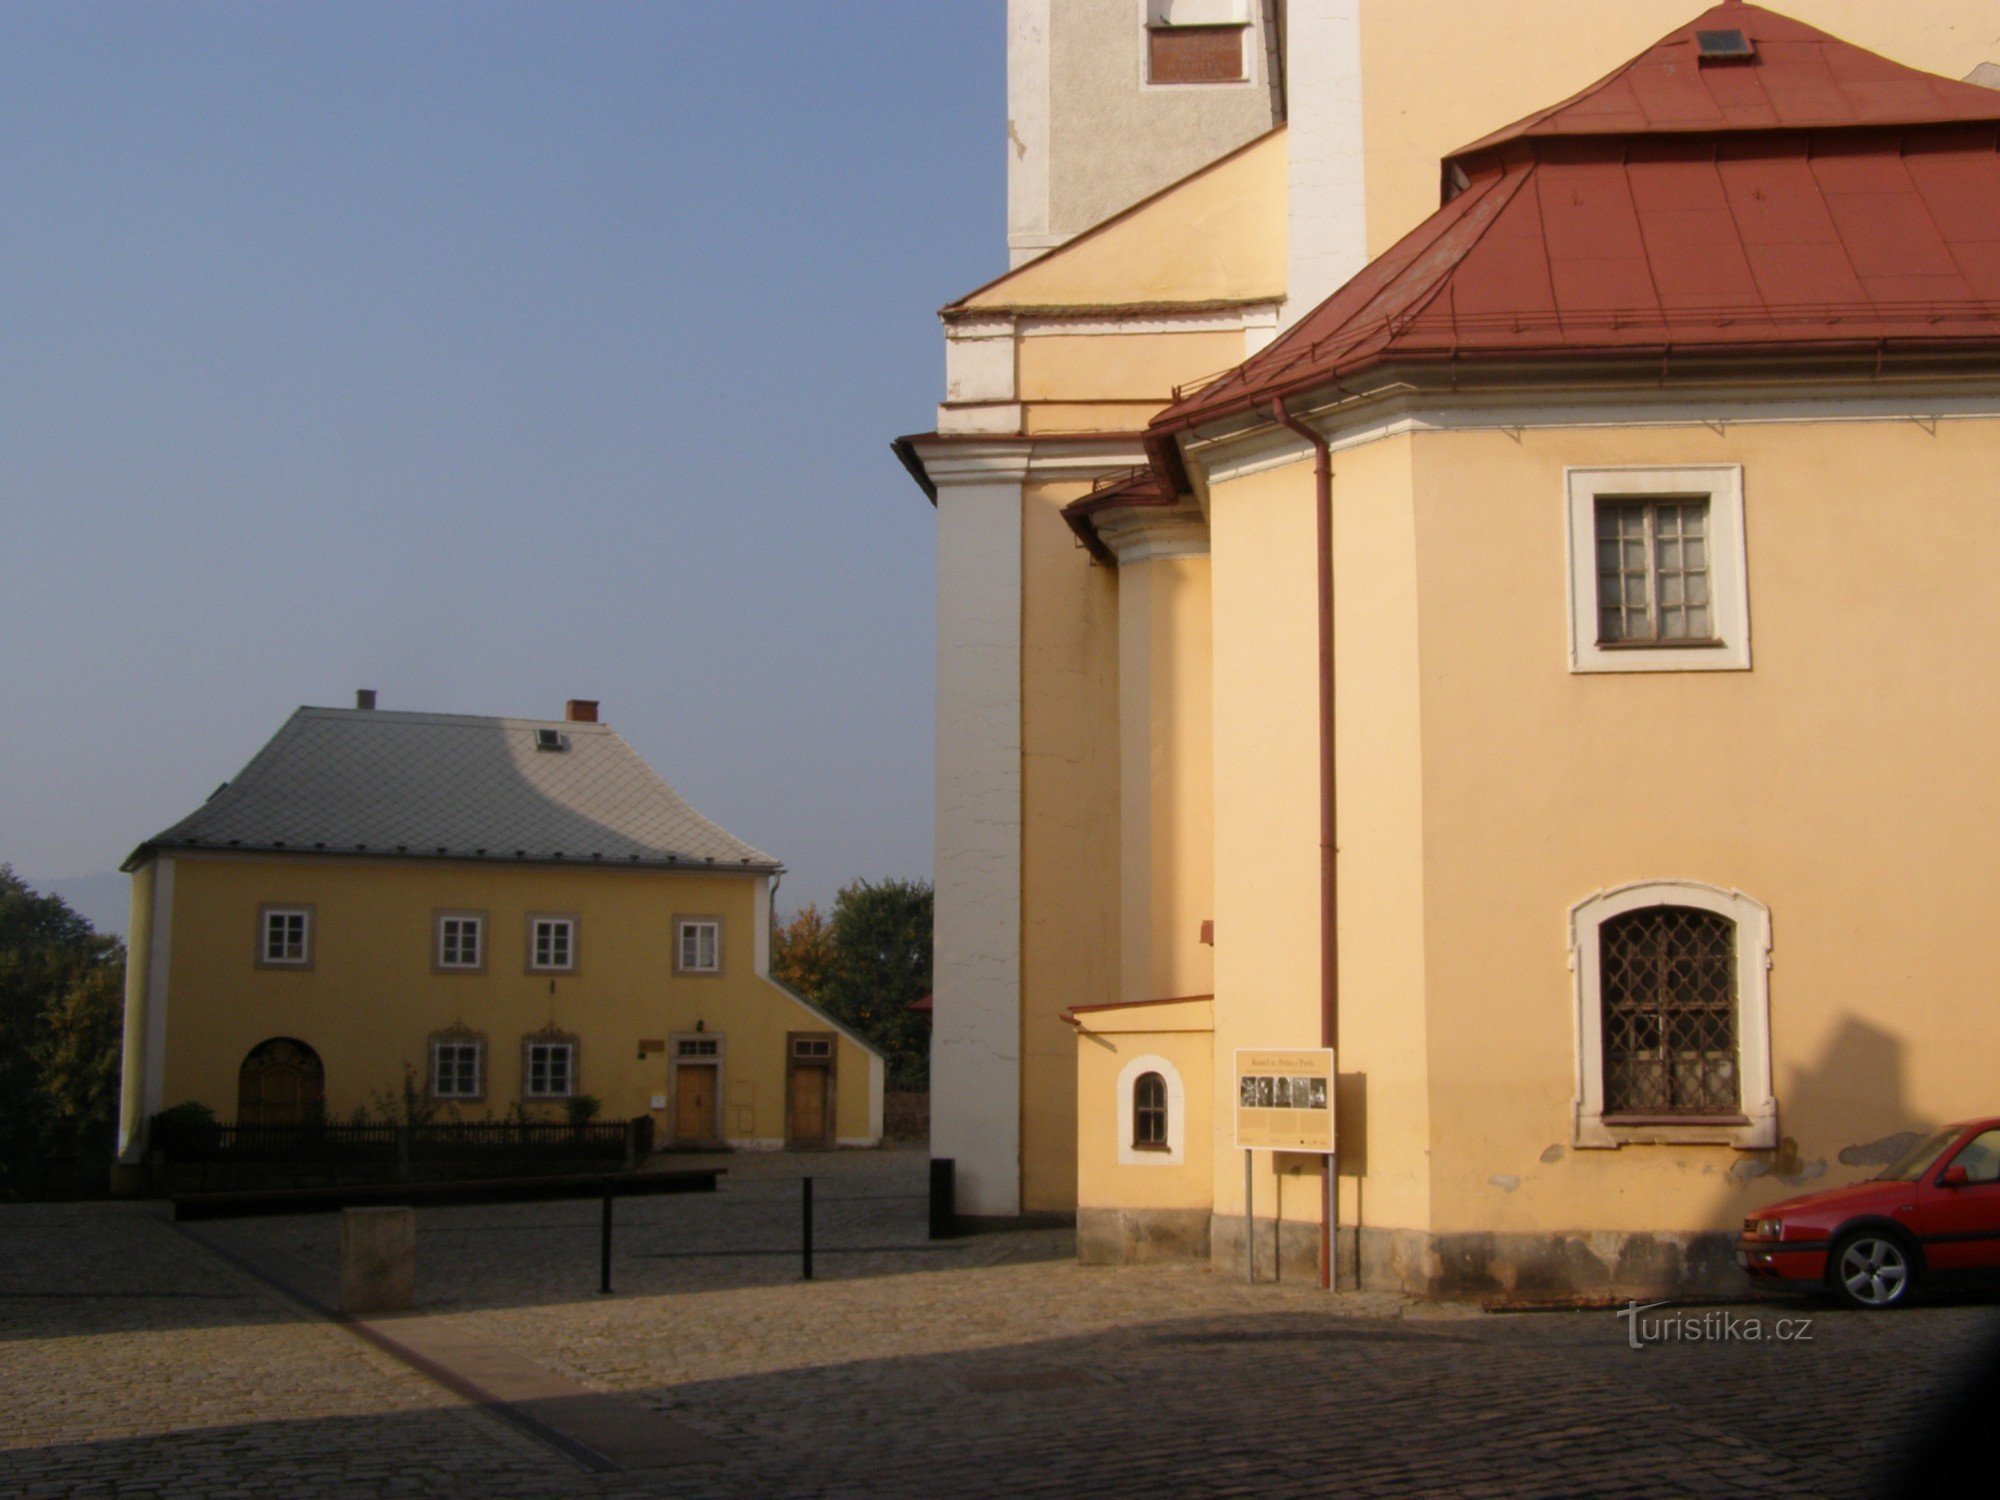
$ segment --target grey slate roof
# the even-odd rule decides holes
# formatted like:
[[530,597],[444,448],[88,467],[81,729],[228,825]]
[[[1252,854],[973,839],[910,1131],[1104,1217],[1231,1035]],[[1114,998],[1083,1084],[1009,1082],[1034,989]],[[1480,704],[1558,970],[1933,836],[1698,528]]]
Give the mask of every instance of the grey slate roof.
[[[130,870],[154,850],[200,848],[423,856],[520,862],[557,860],[622,865],[780,869],[778,862],[699,815],[607,725],[400,712],[305,707],[298,710],[240,773],[199,809],[141,846],[126,864]],[[568,748],[557,752],[536,749],[537,730],[555,730]]]

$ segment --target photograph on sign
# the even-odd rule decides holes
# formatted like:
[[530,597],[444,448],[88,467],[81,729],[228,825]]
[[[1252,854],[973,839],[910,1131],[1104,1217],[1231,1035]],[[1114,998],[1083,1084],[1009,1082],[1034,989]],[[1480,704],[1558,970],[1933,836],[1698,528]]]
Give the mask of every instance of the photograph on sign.
[[1237,1054],[1236,1144],[1242,1149],[1328,1153],[1335,1149],[1333,1098],[1334,1056],[1330,1049],[1238,1049]]

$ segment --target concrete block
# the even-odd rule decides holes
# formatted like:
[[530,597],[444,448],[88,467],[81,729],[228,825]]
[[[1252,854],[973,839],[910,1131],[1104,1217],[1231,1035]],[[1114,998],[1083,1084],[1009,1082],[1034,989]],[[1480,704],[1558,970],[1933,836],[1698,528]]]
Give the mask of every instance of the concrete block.
[[342,1210],[340,1229],[340,1303],[343,1313],[360,1314],[408,1310],[413,1306],[415,1257],[415,1214],[410,1207],[357,1207]]

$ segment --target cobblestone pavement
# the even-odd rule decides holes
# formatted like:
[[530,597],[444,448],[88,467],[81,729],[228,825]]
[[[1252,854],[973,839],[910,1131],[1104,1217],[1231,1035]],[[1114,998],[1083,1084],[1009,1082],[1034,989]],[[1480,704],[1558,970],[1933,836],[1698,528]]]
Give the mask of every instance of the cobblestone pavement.
[[[1626,1344],[1627,1322],[1605,1312],[1502,1316],[1288,1284],[1253,1287],[1196,1267],[1079,1268],[1059,1230],[982,1235],[939,1248],[923,1241],[923,1156],[898,1152],[732,1158],[718,1195],[620,1202],[614,1297],[597,1297],[594,1203],[428,1209],[419,1213],[419,1305],[595,1387],[629,1394],[729,1447],[724,1463],[595,1474],[241,1275],[140,1204],[0,1208],[0,1494],[637,1496],[1261,1494],[1415,1495],[1869,1494],[1896,1445],[1942,1399],[1959,1367],[2000,1330],[1991,1305],[1933,1305],[1879,1318],[1790,1303],[1729,1310],[1763,1330],[1764,1341]],[[274,1246],[330,1272],[336,1220],[316,1216],[201,1226],[219,1244]],[[798,1280],[798,1174],[816,1176],[817,1280]],[[1811,1317],[1809,1342],[1775,1342],[1778,1320]]]

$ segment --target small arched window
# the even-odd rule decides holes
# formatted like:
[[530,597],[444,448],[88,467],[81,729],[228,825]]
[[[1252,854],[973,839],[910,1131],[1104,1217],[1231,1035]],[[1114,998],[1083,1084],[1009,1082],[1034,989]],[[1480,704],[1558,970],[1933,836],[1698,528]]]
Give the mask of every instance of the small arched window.
[[1606,1115],[1711,1116],[1736,1114],[1740,1102],[1735,924],[1721,913],[1664,905],[1631,911],[1600,926],[1604,1111]]
[[1133,1149],[1165,1151],[1169,1149],[1167,1089],[1164,1078],[1157,1072],[1147,1072],[1140,1075],[1133,1085]]

